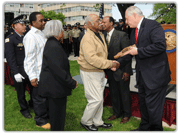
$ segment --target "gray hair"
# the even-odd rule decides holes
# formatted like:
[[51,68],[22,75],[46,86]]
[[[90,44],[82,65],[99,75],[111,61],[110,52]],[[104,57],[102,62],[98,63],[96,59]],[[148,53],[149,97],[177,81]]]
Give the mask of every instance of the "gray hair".
[[92,18],[90,13],[85,19],[85,22],[88,28],[88,22],[92,22],[90,23],[94,26],[94,23],[92,21]]
[[48,38],[53,37],[54,36],[59,37],[61,33],[62,30],[63,32],[63,29],[62,22],[58,20],[52,20],[48,21],[45,25],[44,32],[45,37]]
[[133,15],[131,14],[135,13],[140,16],[144,16],[143,15],[142,11],[137,7],[135,6],[132,6],[128,7],[126,11],[127,11],[128,15]]

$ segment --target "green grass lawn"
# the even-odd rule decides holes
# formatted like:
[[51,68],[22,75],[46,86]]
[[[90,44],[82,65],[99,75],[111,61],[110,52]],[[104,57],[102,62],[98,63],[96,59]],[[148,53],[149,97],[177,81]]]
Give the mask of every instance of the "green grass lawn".
[[[34,115],[34,110],[30,110],[31,115],[32,114],[33,118],[29,119],[24,118],[21,114],[19,110],[20,110],[19,104],[18,104],[16,91],[14,91],[14,87],[13,87],[9,85],[4,85],[4,130],[9,131],[50,131],[37,127],[36,127],[34,119],[35,113]],[[84,86],[80,84],[79,84],[78,88],[74,89],[71,96],[68,96],[67,103],[66,117],[65,124],[65,131],[87,131],[80,125],[80,121],[87,103],[87,101],[84,94]],[[113,121],[109,121],[107,120],[109,116],[113,114],[112,108],[108,107],[104,107],[103,117],[103,121],[107,123],[112,123],[113,127],[112,128],[107,130],[105,129],[100,128],[99,131],[130,131],[130,130],[138,128],[140,121],[133,117],[130,118],[130,121],[125,124],[120,124],[121,118],[118,119]],[[76,61],[70,61],[71,70],[71,74],[72,76],[79,75],[79,69],[78,65]],[[164,131],[174,131],[174,129],[166,128],[164,128]],[[28,101],[30,99],[28,92],[26,92],[26,97]]]

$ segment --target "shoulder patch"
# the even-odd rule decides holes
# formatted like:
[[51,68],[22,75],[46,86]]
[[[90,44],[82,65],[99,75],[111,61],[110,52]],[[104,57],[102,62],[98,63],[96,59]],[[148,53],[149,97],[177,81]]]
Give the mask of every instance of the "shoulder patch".
[[7,38],[5,39],[5,43],[7,43],[11,40],[8,38]]

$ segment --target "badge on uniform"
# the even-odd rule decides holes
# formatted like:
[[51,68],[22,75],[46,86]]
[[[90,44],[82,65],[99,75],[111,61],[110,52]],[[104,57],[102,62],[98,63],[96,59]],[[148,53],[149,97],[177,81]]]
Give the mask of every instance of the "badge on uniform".
[[8,43],[10,41],[9,38],[6,38],[5,41],[5,43]]
[[23,45],[24,44],[20,43],[16,46],[19,47],[23,47]]

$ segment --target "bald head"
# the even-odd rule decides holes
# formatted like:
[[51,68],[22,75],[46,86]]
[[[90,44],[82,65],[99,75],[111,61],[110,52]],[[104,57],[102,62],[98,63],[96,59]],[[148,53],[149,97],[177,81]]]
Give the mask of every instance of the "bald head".
[[135,6],[131,6],[127,8],[126,11],[128,15],[133,15],[131,14],[135,13],[139,16],[143,16],[143,15],[142,11],[137,7]]
[[126,25],[127,23],[130,27],[131,28],[136,28],[138,24],[143,17],[143,13],[142,12],[139,8],[135,6],[132,6],[128,8],[127,9],[125,13]]

